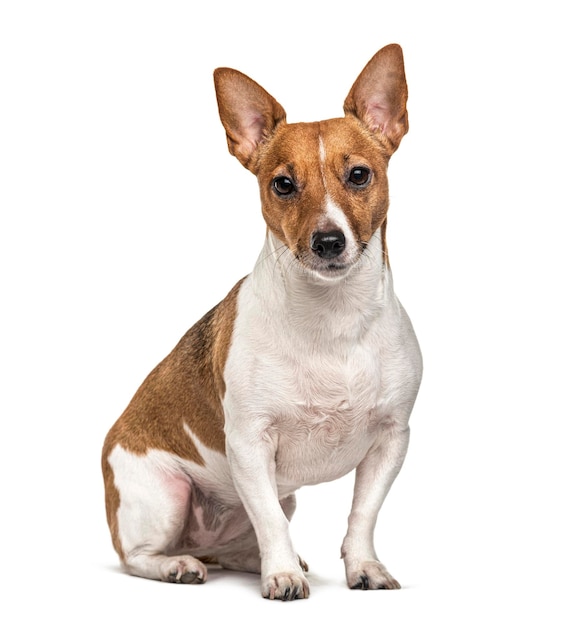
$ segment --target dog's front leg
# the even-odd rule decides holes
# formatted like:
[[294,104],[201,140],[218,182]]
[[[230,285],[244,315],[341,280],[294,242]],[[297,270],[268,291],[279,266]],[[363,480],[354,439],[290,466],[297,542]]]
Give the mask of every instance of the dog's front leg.
[[354,494],[351,512],[349,517],[348,530],[342,545],[342,556],[344,560],[348,585],[353,589],[399,589],[400,585],[390,574],[378,559],[374,546],[374,532],[377,516],[387,494],[402,465],[408,446],[409,430],[407,425],[400,428],[394,427],[382,437],[378,441],[369,451],[356,470]]
[[293,547],[289,532],[289,521],[279,500],[276,484],[275,471],[276,443],[265,433],[238,430],[237,437],[235,433],[226,437],[226,450],[235,486],[249,516],[256,533],[261,559],[261,576],[262,594],[265,598],[287,600],[307,598],[309,594],[309,585],[303,573],[306,566],[296,553]]

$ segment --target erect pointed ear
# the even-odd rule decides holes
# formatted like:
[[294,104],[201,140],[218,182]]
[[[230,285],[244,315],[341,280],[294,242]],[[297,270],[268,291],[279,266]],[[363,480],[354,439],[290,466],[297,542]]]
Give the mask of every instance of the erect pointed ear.
[[256,151],[261,142],[268,137],[279,123],[286,120],[286,113],[280,104],[257,83],[244,74],[236,70],[228,68],[217,68],[214,73],[214,78],[220,118],[226,131],[229,150],[244,166],[254,172],[256,168]]
[[346,114],[355,116],[359,119],[371,130],[380,136],[388,146],[391,154],[397,149],[402,138],[408,130],[408,117],[406,108],[407,96],[407,90],[402,51],[400,45],[393,44],[385,47],[378,51],[368,63],[357,78],[344,103],[344,110]]

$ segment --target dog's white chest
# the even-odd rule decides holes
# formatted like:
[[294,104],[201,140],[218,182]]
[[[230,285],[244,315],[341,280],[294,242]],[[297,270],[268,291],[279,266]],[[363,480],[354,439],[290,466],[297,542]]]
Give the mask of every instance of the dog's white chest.
[[[226,386],[226,437],[246,437],[252,449],[258,439],[270,438],[275,449],[276,477],[279,488],[285,491],[338,478],[356,467],[384,430],[388,434],[392,421],[392,404],[399,401],[396,390],[403,389],[402,379],[411,375],[401,336],[405,330],[395,327],[393,300],[365,300],[364,307],[336,307],[334,302],[330,309],[311,311],[312,301],[307,299],[307,319],[277,305],[279,293],[270,301],[258,299],[254,281],[242,286],[238,314],[225,374]],[[370,319],[359,321],[366,311],[376,309]]]
[[359,348],[352,354],[324,359],[317,358],[301,367],[289,367],[281,370],[281,392],[276,395],[279,404],[271,403],[275,418],[272,428],[277,438],[276,470],[277,480],[294,485],[317,483],[337,478],[352,470],[362,459],[374,440],[384,416],[379,407],[383,393],[381,384],[380,367],[375,356]]

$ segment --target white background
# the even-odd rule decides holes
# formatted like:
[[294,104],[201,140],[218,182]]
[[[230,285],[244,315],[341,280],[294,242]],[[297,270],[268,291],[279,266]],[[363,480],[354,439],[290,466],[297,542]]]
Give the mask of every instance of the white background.
[[[63,624],[211,623],[221,617],[228,623],[367,623],[373,619],[392,624],[583,624],[584,552],[583,252],[584,40],[578,3],[566,1],[289,2],[7,1],[0,3],[0,103],[1,451],[1,623],[26,624],[54,619]],[[144,377],[190,326],[252,268],[264,236],[255,178],[228,154],[217,112],[211,73],[220,64],[239,68],[265,86],[287,109],[289,122],[340,116],[343,99],[362,67],[379,48],[392,41],[403,45],[409,86],[410,130],[391,163],[390,253],[396,288],[415,325],[425,358],[425,378],[413,417],[410,454],[378,520],[377,552],[405,588],[397,592],[359,592],[346,590],[339,553],[351,497],[351,478],[301,491],[292,530],[297,549],[311,565],[312,599],[287,605],[261,600],[257,577],[217,571],[203,587],[169,585],[120,575],[104,519],[100,461],[102,439]]]

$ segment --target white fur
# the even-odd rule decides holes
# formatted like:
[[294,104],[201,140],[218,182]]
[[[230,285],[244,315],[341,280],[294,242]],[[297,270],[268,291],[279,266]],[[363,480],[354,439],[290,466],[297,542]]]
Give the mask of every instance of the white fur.
[[281,244],[270,234],[255,269],[241,287],[231,348],[225,370],[226,392],[224,403],[227,452],[235,485],[256,530],[263,560],[262,567],[265,579],[270,572],[287,571],[302,577],[288,533],[288,524],[277,502],[303,485],[333,480],[358,467],[355,498],[343,551],[348,571],[377,560],[373,548],[373,523],[384,498],[403,461],[408,441],[408,419],[421,377],[421,355],[409,320],[393,292],[391,274],[382,261],[381,235],[377,231],[361,259],[345,277],[333,283],[317,275],[308,275],[288,251],[276,253]]
[[342,210],[331,198],[328,193],[325,198],[325,210],[317,228],[324,231],[333,230],[340,230],[345,235],[345,248],[340,256],[336,260],[341,263],[346,263],[350,265],[355,262],[360,252],[360,247],[353,233],[346,216]]
[[[120,499],[118,511],[118,536],[126,557],[126,569],[131,573],[150,578],[183,582],[204,581],[206,576],[206,567],[194,557],[212,554],[226,567],[260,572],[259,557],[254,532],[231,478],[230,469],[225,455],[208,448],[185,426],[203,460],[203,464],[191,462],[161,450],[151,450],[145,455],[137,455],[116,445],[108,459],[113,470]],[[185,548],[185,532],[195,538],[197,543]],[[212,519],[203,509],[211,500],[214,506]],[[197,494],[193,493],[193,485],[197,485]],[[174,553],[183,555],[175,559]]]

